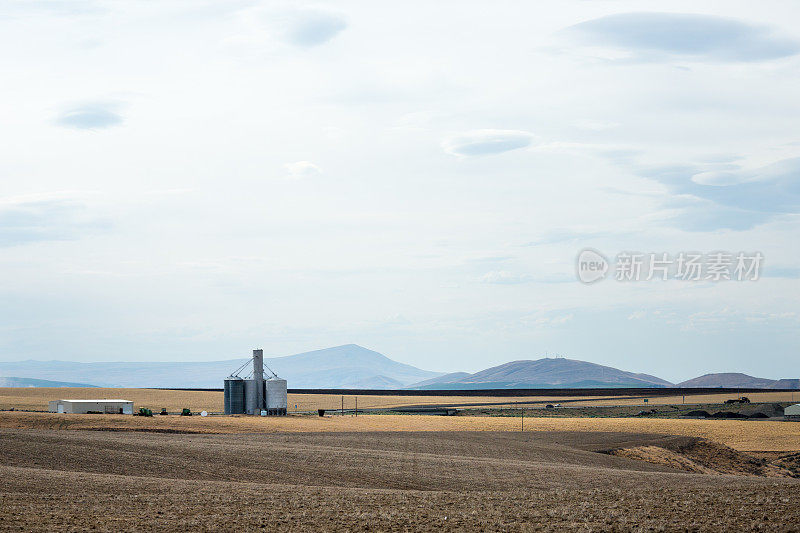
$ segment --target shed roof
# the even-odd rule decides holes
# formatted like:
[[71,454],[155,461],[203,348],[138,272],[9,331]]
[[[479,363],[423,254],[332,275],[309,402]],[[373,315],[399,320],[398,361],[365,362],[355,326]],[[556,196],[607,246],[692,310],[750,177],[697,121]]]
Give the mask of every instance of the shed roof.
[[100,402],[111,403],[134,403],[130,400],[118,399],[62,399],[57,401],[63,402],[80,403],[96,403]]

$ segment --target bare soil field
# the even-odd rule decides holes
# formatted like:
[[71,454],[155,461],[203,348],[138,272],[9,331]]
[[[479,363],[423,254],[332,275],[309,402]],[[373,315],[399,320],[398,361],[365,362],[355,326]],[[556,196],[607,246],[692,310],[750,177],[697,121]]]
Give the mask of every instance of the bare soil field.
[[800,484],[797,479],[691,473],[672,467],[599,452],[635,448],[680,448],[697,439],[613,432],[400,432],[228,434],[168,434],[74,430],[0,429],[0,529],[51,531],[92,529],[98,531],[142,530],[223,531],[262,529],[301,531],[527,531],[584,530],[796,531],[800,516],[795,497]]
[[[192,417],[169,416],[137,417],[126,415],[88,415],[16,412],[0,412],[0,428],[13,429],[89,429],[93,430],[198,433],[363,432],[409,431],[519,431],[522,420],[518,417],[476,417],[462,416],[452,417],[417,415],[372,415],[320,417],[298,415],[283,417],[224,416]],[[720,443],[739,451],[780,452],[800,452],[800,423],[765,420],[722,420],[607,418],[525,418],[524,425],[525,432],[548,432],[559,431],[643,433],[697,437]]]
[[[101,388],[44,388],[0,388],[0,409],[37,410],[47,410],[48,401],[59,399],[119,398],[133,401],[136,407],[146,407],[158,412],[163,406],[172,413],[187,407],[193,411],[221,412],[223,408],[223,392],[143,389]],[[432,405],[455,406],[467,404],[474,406],[515,406],[519,405],[540,406],[549,403],[561,403],[576,407],[595,406],[632,406],[645,405],[642,397],[590,397],[524,396],[514,397],[468,396],[401,396],[357,395],[358,409],[367,409]],[[288,394],[289,411],[305,412],[320,409],[332,410],[341,408],[343,395],[331,394]],[[681,396],[674,396],[665,391],[665,396],[649,398],[647,405],[709,404],[720,403],[737,395],[731,394],[704,394]],[[794,393],[788,392],[769,392],[747,393],[752,402],[789,402],[795,399],[800,400],[800,391]],[[356,405],[356,395],[344,395],[344,409],[354,409]]]

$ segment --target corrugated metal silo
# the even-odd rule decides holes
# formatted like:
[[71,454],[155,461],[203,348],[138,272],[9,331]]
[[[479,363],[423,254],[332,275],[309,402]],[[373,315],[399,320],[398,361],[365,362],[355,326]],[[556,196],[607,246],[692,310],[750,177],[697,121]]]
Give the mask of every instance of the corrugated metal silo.
[[262,407],[259,402],[258,386],[256,380],[250,379],[244,381],[244,406],[246,414],[258,414]]
[[244,380],[239,377],[230,377],[224,380],[224,408],[225,414],[242,414],[245,412],[244,399]]
[[276,377],[266,380],[266,405],[268,414],[273,415],[287,415],[287,381]]

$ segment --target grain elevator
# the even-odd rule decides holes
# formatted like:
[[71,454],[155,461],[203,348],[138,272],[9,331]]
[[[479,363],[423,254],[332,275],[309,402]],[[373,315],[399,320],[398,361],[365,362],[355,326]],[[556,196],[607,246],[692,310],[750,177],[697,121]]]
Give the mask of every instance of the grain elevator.
[[[264,379],[263,349],[255,349],[252,358],[224,380],[224,414],[248,414],[268,416],[283,416],[287,414],[287,382],[270,370],[271,377]],[[244,378],[240,376],[248,367],[252,367],[252,372]]]

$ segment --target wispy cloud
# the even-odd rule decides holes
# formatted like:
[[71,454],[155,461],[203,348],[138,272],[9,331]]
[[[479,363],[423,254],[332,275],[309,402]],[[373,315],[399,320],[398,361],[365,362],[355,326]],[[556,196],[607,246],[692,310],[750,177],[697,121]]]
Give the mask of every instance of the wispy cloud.
[[328,42],[347,27],[347,22],[343,16],[335,13],[319,10],[298,10],[284,15],[280,20],[282,37],[284,41],[295,46],[304,47],[311,47],[320,45]]
[[68,193],[53,193],[0,199],[0,247],[23,245],[35,242],[78,239],[82,234],[93,233],[108,228],[111,223],[91,213],[84,200],[86,194]]
[[656,181],[666,187],[669,197],[662,203],[667,214],[679,228],[691,231],[712,231],[721,229],[746,230],[769,221],[780,215],[800,214],[800,158],[788,158],[759,167],[745,167],[732,163],[705,162],[701,161],[683,164],[646,166],[631,164],[630,168],[639,176]]
[[593,241],[630,233],[626,231],[601,231],[585,228],[557,228],[543,233],[532,240],[522,245],[525,246],[537,246],[561,243],[576,243]]
[[770,278],[799,279],[800,279],[800,267],[774,267],[768,264],[766,264],[761,277]]
[[36,16],[45,14],[66,17],[102,13],[107,10],[97,2],[90,0],[6,0],[0,4],[0,15],[7,16]]
[[692,181],[703,186],[724,186],[773,181],[786,181],[795,182],[800,175],[800,156],[777,161],[767,165],[753,168],[747,168],[737,164],[727,163],[723,168],[698,172],[692,176]]
[[452,136],[445,140],[442,145],[445,151],[452,154],[462,156],[477,156],[497,154],[527,147],[532,143],[533,135],[527,131],[484,129],[485,130],[475,130]]
[[98,101],[96,102],[89,102],[73,106],[64,111],[55,119],[55,123],[60,126],[77,129],[86,130],[92,130],[105,129],[123,124],[123,117],[117,113],[121,104],[114,102]]
[[763,312],[737,309],[729,307],[728,307],[693,313],[684,318],[680,328],[685,331],[698,330],[696,331],[724,330],[733,331],[741,327],[745,323],[768,323],[774,327],[786,327],[795,328],[800,318],[796,312]]
[[481,277],[481,281],[485,283],[496,284],[521,284],[531,281],[531,275],[514,273],[507,271],[501,270],[499,271],[494,271],[488,272]]
[[255,5],[236,10],[234,19],[237,23],[233,32],[222,39],[222,44],[234,53],[259,54],[266,52],[277,53],[286,48],[311,49],[328,43],[348,27],[347,19],[342,14],[320,9],[277,9],[267,6]]
[[679,229],[695,232],[702,232],[722,230],[744,231],[766,222],[770,219],[772,215],[744,209],[738,209],[720,205],[712,201],[689,195],[680,195],[669,198],[663,205],[669,220]]
[[702,60],[743,62],[775,59],[800,53],[800,42],[780,35],[773,28],[754,25],[730,18],[702,14],[649,12],[645,13],[624,13],[609,15],[571,26],[564,33],[579,43],[592,46],[608,47],[625,51],[641,58],[658,59],[675,57]]

